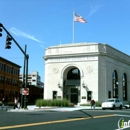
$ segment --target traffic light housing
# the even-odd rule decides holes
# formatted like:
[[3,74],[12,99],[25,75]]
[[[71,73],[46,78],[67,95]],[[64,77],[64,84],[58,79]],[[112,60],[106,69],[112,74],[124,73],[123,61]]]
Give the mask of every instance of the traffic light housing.
[[11,40],[12,40],[7,34],[6,41],[5,49],[11,49]]
[[2,37],[2,24],[0,22],[0,37]]

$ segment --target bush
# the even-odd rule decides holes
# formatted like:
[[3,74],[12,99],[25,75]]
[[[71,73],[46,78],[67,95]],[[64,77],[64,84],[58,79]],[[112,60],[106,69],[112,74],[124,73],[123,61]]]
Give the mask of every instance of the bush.
[[60,106],[61,106],[62,102],[62,100],[57,100],[57,105]]
[[101,107],[101,103],[97,101],[95,103],[97,107]]
[[47,104],[47,102],[46,101],[41,99],[41,106],[46,106]]
[[36,102],[36,106],[40,107],[44,105],[42,104],[44,104],[42,99],[37,99]]
[[[102,106],[101,105],[101,103],[97,101],[96,100],[95,105],[98,107]],[[80,104],[80,106],[91,106],[91,104],[89,103],[85,103],[87,104]]]
[[68,106],[68,102],[69,103],[67,99],[63,99],[61,103],[62,106],[64,107]]
[[50,100],[43,100],[45,103],[44,107],[45,106],[52,106],[52,101]]
[[62,104],[62,100],[53,99],[55,100],[53,100],[54,106],[61,106]]
[[89,103],[85,103],[87,104],[80,104],[80,106],[91,106],[91,104]]
[[59,100],[55,99],[53,100],[49,100],[37,99],[36,102],[36,106],[40,107],[43,106],[64,106],[64,107],[68,106],[69,102],[67,99]]

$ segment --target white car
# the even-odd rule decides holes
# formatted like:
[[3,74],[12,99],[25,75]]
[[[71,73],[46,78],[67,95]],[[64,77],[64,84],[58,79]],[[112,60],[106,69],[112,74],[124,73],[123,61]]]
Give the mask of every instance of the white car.
[[104,111],[106,108],[113,109],[117,108],[122,109],[123,105],[122,101],[120,99],[114,98],[110,98],[112,99],[108,99],[104,102],[103,102],[101,106]]

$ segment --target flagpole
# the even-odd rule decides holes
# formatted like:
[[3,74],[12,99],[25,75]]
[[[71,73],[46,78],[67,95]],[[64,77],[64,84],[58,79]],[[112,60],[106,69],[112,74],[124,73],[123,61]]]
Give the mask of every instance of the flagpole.
[[73,12],[73,17],[72,30],[72,43],[74,43],[74,10]]

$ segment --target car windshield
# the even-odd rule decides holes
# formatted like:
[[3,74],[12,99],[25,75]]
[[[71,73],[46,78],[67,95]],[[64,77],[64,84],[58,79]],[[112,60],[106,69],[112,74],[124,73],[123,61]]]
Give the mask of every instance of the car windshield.
[[107,100],[105,101],[107,102],[114,102],[114,99],[109,99]]

